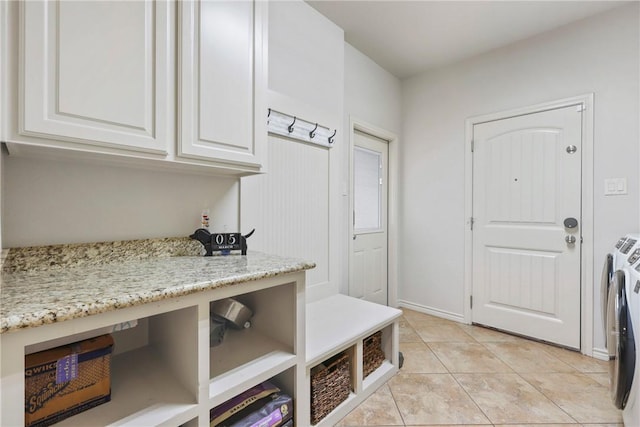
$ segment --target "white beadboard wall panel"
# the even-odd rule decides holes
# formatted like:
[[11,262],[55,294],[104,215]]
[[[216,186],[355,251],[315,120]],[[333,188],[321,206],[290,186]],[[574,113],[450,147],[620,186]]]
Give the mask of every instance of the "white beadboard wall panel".
[[330,221],[329,154],[328,149],[298,142],[277,136],[269,136],[269,174],[242,178],[242,209],[241,220],[244,232],[256,227],[256,233],[248,240],[249,248],[261,251],[311,260],[317,264],[316,268],[307,272],[307,286],[326,285],[330,280],[330,234],[329,225]]
[[40,158],[4,156],[2,198],[3,244],[4,248],[58,244],[187,236],[200,226],[201,209],[210,208],[212,230],[235,231],[239,225],[239,179],[139,169],[68,160],[56,160]]
[[338,130],[333,147],[329,149],[270,134],[268,144],[268,169],[265,175],[241,178],[241,225],[244,232],[256,227],[256,234],[249,239],[249,248],[268,252],[304,258],[316,262],[317,267],[307,272],[307,300],[312,301],[338,292],[338,284],[346,274],[346,233],[348,202],[342,194],[342,185],[348,177],[345,159],[348,154],[348,139],[343,136],[344,63],[344,34],[342,30],[306,3],[297,1],[269,1],[269,85],[268,104],[269,108]]

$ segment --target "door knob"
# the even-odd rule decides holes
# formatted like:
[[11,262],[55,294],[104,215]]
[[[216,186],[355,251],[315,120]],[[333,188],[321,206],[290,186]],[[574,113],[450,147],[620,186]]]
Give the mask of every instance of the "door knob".
[[566,243],[569,244],[575,244],[576,240],[576,237],[572,235],[567,235],[565,238]]
[[578,222],[576,218],[568,217],[566,217],[563,223],[565,228],[572,229],[577,227],[578,226]]

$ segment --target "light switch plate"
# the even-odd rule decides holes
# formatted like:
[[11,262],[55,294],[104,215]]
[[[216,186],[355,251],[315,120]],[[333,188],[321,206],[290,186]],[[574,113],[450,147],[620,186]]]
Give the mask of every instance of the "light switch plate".
[[626,178],[606,178],[604,186],[604,195],[623,195],[627,194],[627,182]]

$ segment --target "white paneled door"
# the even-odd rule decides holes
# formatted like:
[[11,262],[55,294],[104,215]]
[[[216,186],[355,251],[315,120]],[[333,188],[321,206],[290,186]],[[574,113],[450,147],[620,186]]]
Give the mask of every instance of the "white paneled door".
[[388,142],[355,130],[354,135],[353,168],[353,241],[350,260],[350,271],[349,292],[351,296],[386,305],[387,301],[388,278],[387,271],[387,210],[388,188],[387,178],[388,172]]
[[573,348],[580,349],[581,191],[581,171],[582,109],[577,105],[473,125],[473,261],[472,322]]

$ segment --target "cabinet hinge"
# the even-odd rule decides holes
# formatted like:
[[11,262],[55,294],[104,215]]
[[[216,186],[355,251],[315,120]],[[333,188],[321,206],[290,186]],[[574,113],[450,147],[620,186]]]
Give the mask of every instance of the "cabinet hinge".
[[474,141],[472,138],[471,143],[471,151],[473,154],[474,150],[474,144],[475,146]]
[[471,294],[470,299],[470,307],[472,310],[473,306],[473,297]]
[[471,232],[473,230],[474,222],[474,218],[472,217],[471,216],[469,221],[470,223],[470,228]]

